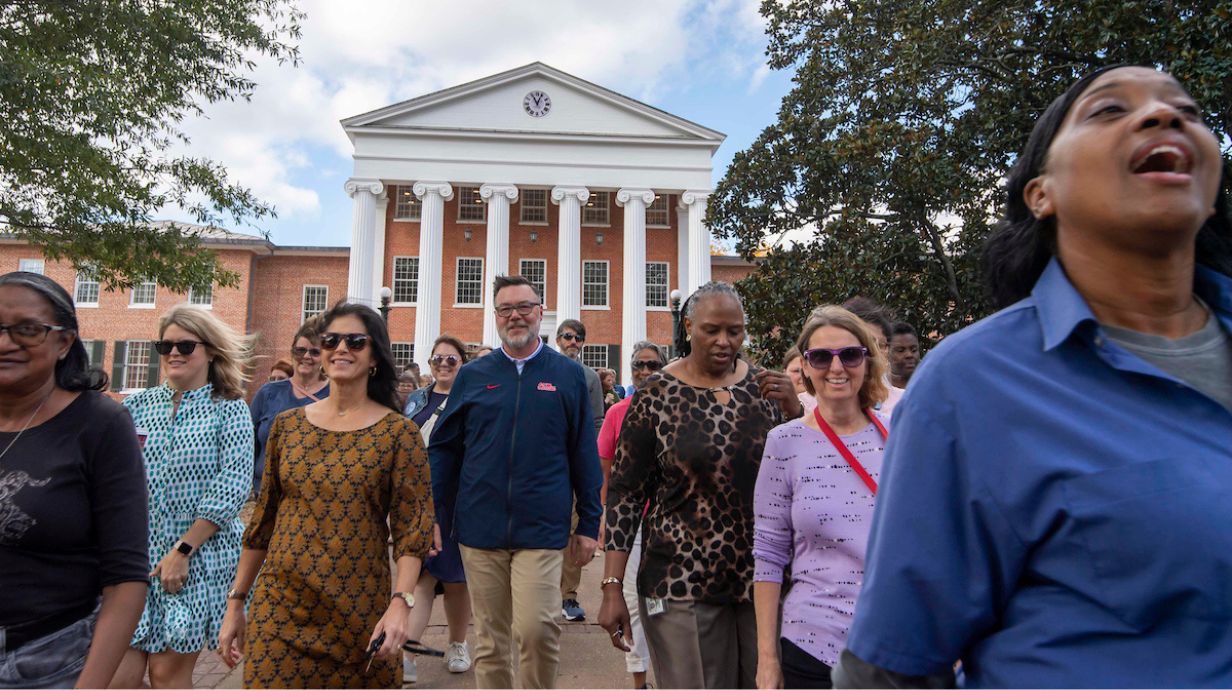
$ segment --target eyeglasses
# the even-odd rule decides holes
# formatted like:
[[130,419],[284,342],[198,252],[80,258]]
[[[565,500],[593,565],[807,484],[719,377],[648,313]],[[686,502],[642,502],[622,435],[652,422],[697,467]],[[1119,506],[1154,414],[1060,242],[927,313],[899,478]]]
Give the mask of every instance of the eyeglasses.
[[567,342],[575,342],[581,343],[585,342],[585,336],[577,334],[571,333],[564,333],[559,336],[559,338]]
[[11,340],[17,345],[23,347],[35,347],[42,344],[46,339],[49,333],[53,331],[63,331],[68,330],[66,327],[35,322],[25,322],[11,325],[0,325],[0,333],[7,331]]
[[370,340],[370,336],[358,333],[348,333],[344,334],[328,332],[321,335],[321,347],[325,350],[334,350],[338,348],[342,341],[344,341],[348,350],[355,352],[361,351],[366,347]]
[[318,359],[321,355],[321,349],[317,348],[293,347],[291,351],[294,357],[298,359],[302,358],[307,355]]
[[828,369],[834,356],[838,356],[840,362],[844,367],[853,368],[860,366],[868,354],[867,348],[860,346],[851,346],[837,349],[825,348],[813,348],[802,353],[803,358],[807,361],[810,366],[816,369]]
[[663,367],[663,363],[657,360],[641,360],[637,361],[633,361],[631,365],[633,369],[647,369],[651,371],[658,371]]
[[538,303],[524,302],[516,305],[501,305],[495,308],[495,313],[502,318],[509,318],[515,310],[522,316],[528,316],[533,312],[534,308],[541,305]]
[[182,356],[187,356],[192,354],[198,345],[208,345],[202,341],[190,340],[171,341],[167,340],[154,341],[153,346],[158,353],[163,356],[170,355],[173,349],[177,350]]
[[431,365],[438,367],[446,363],[450,366],[456,366],[461,361],[459,357],[455,355],[436,355],[431,357],[429,361]]

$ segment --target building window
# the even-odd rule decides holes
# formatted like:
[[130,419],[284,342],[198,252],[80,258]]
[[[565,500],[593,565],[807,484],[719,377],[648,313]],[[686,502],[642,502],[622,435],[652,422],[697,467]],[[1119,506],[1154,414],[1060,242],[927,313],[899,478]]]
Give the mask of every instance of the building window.
[[128,341],[124,363],[124,370],[122,378],[124,389],[143,389],[153,385],[157,385],[157,381],[149,382],[149,374],[151,367],[151,341]]
[[189,289],[189,304],[210,307],[212,306],[212,284],[203,289],[198,289],[194,287]]
[[90,271],[84,269],[77,272],[74,290],[74,299],[76,306],[83,307],[97,307],[99,302],[100,284]]
[[646,267],[645,285],[646,291],[646,306],[653,308],[668,308],[669,290],[669,264],[665,262],[647,262]]
[[657,194],[654,200],[646,209],[646,225],[653,227],[667,227],[670,225],[669,218],[669,200],[672,195],[664,194]]
[[303,291],[302,321],[305,321],[312,317],[323,313],[326,309],[328,301],[328,287],[320,285],[305,285]]
[[459,205],[458,216],[458,221],[481,221],[485,220],[485,212],[484,205],[480,196],[478,187],[459,187],[458,192]]
[[610,192],[606,191],[591,192],[589,199],[582,210],[582,224],[587,225],[610,226]]
[[19,259],[19,271],[35,273],[42,275],[45,271],[45,261],[42,259]]
[[459,257],[457,261],[457,273],[455,297],[455,306],[481,306],[483,293],[483,258],[475,258]]
[[582,307],[608,307],[608,290],[609,286],[608,275],[609,265],[607,261],[583,261],[583,284]]
[[520,223],[547,223],[547,190],[541,189],[520,190]]
[[414,344],[409,342],[392,342],[391,349],[395,365],[402,367],[409,365],[414,361]]
[[81,340],[82,344],[87,354],[88,362],[89,366],[96,368],[103,366],[103,358],[105,342],[100,340]]
[[399,185],[394,187],[395,205],[394,220],[405,221],[420,221],[422,212],[422,201],[414,195],[411,185]]
[[419,261],[418,257],[394,257],[393,270],[392,302],[399,304],[413,304],[417,302],[418,275],[418,267]]
[[609,346],[600,344],[587,344],[583,346],[581,354],[581,363],[585,366],[597,369],[600,368],[607,368],[609,364],[608,360]]
[[547,310],[546,285],[546,260],[542,259],[520,259],[519,273],[528,279],[538,292],[541,298],[544,310]]
[[130,306],[135,307],[147,308],[155,306],[156,284],[154,281],[144,280],[135,284],[132,291]]

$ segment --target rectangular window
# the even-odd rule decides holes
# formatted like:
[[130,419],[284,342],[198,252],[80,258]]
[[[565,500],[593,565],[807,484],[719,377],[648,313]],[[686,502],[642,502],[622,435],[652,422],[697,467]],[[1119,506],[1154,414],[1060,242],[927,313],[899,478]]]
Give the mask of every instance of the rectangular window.
[[414,348],[414,344],[409,342],[392,342],[391,347],[395,365],[404,367],[413,362]]
[[96,367],[101,366],[100,357],[101,351],[95,349],[103,342],[102,341],[88,340],[83,339],[81,342],[87,354],[88,364],[92,367]]
[[303,291],[302,322],[325,311],[328,303],[328,287],[320,285],[305,285]]
[[668,307],[669,291],[669,264],[665,262],[647,262],[646,267],[645,285],[646,291],[646,307]]
[[583,346],[581,354],[581,363],[585,366],[593,368],[605,368],[609,367],[608,358],[609,349],[607,345],[597,344],[587,344]]
[[669,218],[669,202],[671,195],[667,194],[657,194],[654,200],[646,209],[646,225],[649,227],[667,227],[670,225]]
[[480,196],[478,187],[458,187],[458,194],[459,203],[458,218],[459,221],[484,221],[486,216],[483,202]]
[[135,307],[149,308],[155,306],[156,284],[154,281],[145,280],[135,284],[132,290],[130,306]]
[[418,271],[419,257],[394,257],[393,270],[392,302],[402,304],[412,304],[417,303]]
[[547,189],[526,189],[520,191],[520,223],[547,223]]
[[608,275],[609,263],[605,261],[583,261],[583,284],[582,307],[608,307],[608,290],[609,286]]
[[395,203],[394,220],[407,221],[417,221],[421,220],[422,204],[420,199],[415,196],[411,185],[398,185],[393,188]]
[[123,389],[143,389],[153,385],[157,385],[157,381],[152,383],[148,380],[151,361],[151,341],[128,341],[124,364]]
[[190,288],[188,300],[189,304],[210,307],[212,306],[212,284],[204,289]]
[[476,258],[458,257],[457,262],[457,273],[455,297],[455,305],[474,306],[481,306],[483,293],[483,258]]
[[547,310],[546,283],[546,260],[542,259],[520,259],[519,273],[528,279],[540,294],[544,310]]
[[97,307],[99,302],[100,284],[88,270],[81,270],[77,272],[74,290],[74,299],[76,306],[83,307]]
[[606,191],[591,192],[588,200],[582,210],[582,225],[610,226],[610,192]]
[[35,273],[42,275],[45,271],[45,261],[42,259],[19,259],[19,271]]

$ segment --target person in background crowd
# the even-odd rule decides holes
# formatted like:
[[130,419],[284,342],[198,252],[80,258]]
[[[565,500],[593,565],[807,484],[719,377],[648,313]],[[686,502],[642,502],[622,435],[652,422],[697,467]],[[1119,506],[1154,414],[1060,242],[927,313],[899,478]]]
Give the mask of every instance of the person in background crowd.
[[[622,585],[622,590],[629,612],[631,645],[625,656],[627,670],[632,676],[634,688],[647,688],[647,674],[650,664],[650,657],[641,618],[638,612],[636,577],[641,558],[642,542],[640,524],[628,559]],[[602,502],[606,505],[609,480],[623,421],[632,399],[630,395],[614,405],[607,413],[598,438],[598,450],[603,472]],[[663,368],[667,362],[665,353],[654,342],[642,341],[634,344],[631,364],[632,382],[635,389],[642,387],[649,378]]]
[[150,585],[141,619],[112,685],[118,688],[140,687],[148,670],[151,688],[191,688],[195,663],[203,648],[215,646],[226,605],[226,592],[238,561],[243,530],[238,514],[252,486],[253,422],[244,396],[251,354],[251,338],[241,336],[207,309],[179,304],[160,319],[159,338],[152,344],[167,380],[123,400],[142,438],[150,507],[149,542]]
[[274,420],[281,412],[307,405],[325,398],[329,395],[329,384],[322,366],[319,333],[321,326],[320,317],[312,317],[303,323],[293,337],[290,352],[295,369],[289,380],[268,383],[259,389],[251,402],[251,413],[255,434],[253,469],[253,493],[259,493],[265,464],[265,450]]
[[[684,305],[675,343],[681,355],[635,394],[625,417],[609,484],[601,625],[612,637],[613,646],[628,651],[632,626],[622,587],[629,556],[640,524],[645,544],[637,583],[643,621],[657,682],[664,687],[697,688],[753,687],[756,668],[756,628],[752,600],[753,489],[767,433],[787,417],[799,417],[803,409],[787,374],[756,368],[738,357],[745,338],[745,315],[738,293],[728,283],[710,282],[698,289]],[[651,511],[641,519],[648,500]]]
[[481,345],[475,350],[474,359],[477,359],[485,356],[493,352],[493,348],[488,345]]
[[[429,622],[438,585],[443,592],[449,639],[445,660],[448,672],[463,673],[470,669],[472,662],[466,639],[471,620],[470,600],[456,534],[442,532],[438,523],[434,528],[434,546],[430,551],[414,590],[417,606],[412,612],[409,635],[411,639],[420,639]],[[441,335],[434,343],[429,364],[435,378],[433,388],[414,391],[407,401],[403,412],[417,424],[426,446],[434,427],[446,405],[457,373],[467,361],[465,345],[458,339],[449,335]],[[406,656],[403,662],[403,683],[417,683],[417,667],[414,657]],[[437,506],[438,513],[446,511],[446,505]],[[453,524],[447,515],[445,522]]]
[[87,353],[78,336],[78,324],[72,299],[61,286],[41,274],[14,272],[0,276],[0,628],[3,632],[3,656],[0,660],[0,687],[108,687],[140,617],[148,583],[146,486],[138,439],[128,413],[102,393],[109,383],[104,372],[90,368]]
[[[805,324],[795,349],[803,353],[803,383],[816,403],[811,413],[770,430],[755,487],[754,594],[758,635],[757,687],[762,688],[831,688],[831,671],[845,645],[863,573],[864,556],[889,423],[871,409],[885,394],[885,360],[875,356],[875,335],[861,319],[839,306],[826,306]],[[791,567],[789,594],[782,600],[784,572]]]
[[783,361],[783,369],[792,381],[794,388],[806,414],[810,412],[817,405],[814,397],[809,393],[804,384],[801,355],[799,349],[794,345],[785,353]]
[[[596,435],[602,426],[604,415],[606,409],[604,389],[598,373],[592,368],[581,363],[581,354],[586,338],[586,329],[583,323],[574,319],[566,319],[558,326],[556,334],[556,343],[560,353],[582,366],[585,377],[594,424],[594,431]],[[585,620],[585,612],[578,601],[577,591],[581,580],[581,567],[574,565],[574,559],[565,554],[560,585],[561,595],[561,614],[566,621],[577,622]],[[576,530],[578,514],[574,511],[572,528]]]
[[617,390],[615,383],[615,371],[605,368],[599,371],[604,396],[603,401],[605,413],[623,398],[621,392]]
[[888,356],[890,364],[890,382],[892,386],[905,390],[909,381],[920,361],[919,344],[918,336],[914,328],[909,324],[904,322],[897,322],[892,325]]
[[[370,306],[340,303],[323,315],[320,342],[332,391],[328,398],[280,415],[271,428],[267,456],[270,471],[244,538],[244,545],[220,635],[220,654],[230,667],[244,659],[244,687],[392,687],[397,683],[401,645],[407,640],[414,587],[432,539],[432,508],[427,460],[420,434],[397,406],[396,371],[384,320]],[[396,578],[391,588],[390,558],[395,562]],[[248,611],[244,603],[255,581]],[[382,639],[374,656],[366,652]]]
[[397,393],[400,404],[405,409],[411,395],[418,390],[418,377],[408,366],[403,368],[398,377]]
[[[852,312],[872,327],[876,340],[876,345],[881,356],[886,357],[889,350],[889,343],[892,333],[892,319],[890,310],[865,296],[856,296],[843,303],[842,307]],[[886,399],[877,405],[876,410],[887,417],[892,416],[894,409],[905,391],[891,383],[888,370],[885,381],[888,392]],[[814,310],[813,315],[817,315],[820,308]]]
[[[497,329],[503,344],[500,351],[460,369],[445,409],[435,425],[430,445],[433,491],[441,510],[441,532],[457,534],[474,612],[477,641],[475,656],[476,683],[479,688],[513,687],[512,654],[515,642],[519,648],[518,677],[521,688],[554,688],[559,664],[559,624],[556,619],[563,547],[579,568],[594,557],[599,524],[601,479],[586,380],[579,365],[545,347],[538,334],[542,316],[542,298],[524,276],[497,276],[493,287]],[[579,521],[572,531],[570,515],[575,502]]]
[[1173,77],[1148,67],[1115,66],[1100,69],[1077,81],[1042,113],[1008,179],[1005,213],[985,245],[983,267],[997,313],[941,341],[912,380],[890,440],[867,556],[868,567],[847,646],[833,677],[839,687],[901,687],[954,682],[953,665],[959,659],[965,687],[1229,687],[1232,680],[1232,413],[1232,242],[1219,141],[1206,126],[1193,99]]
[[272,382],[290,379],[294,374],[294,366],[289,360],[283,359],[279,359],[272,366],[267,382]]
[[419,376],[419,388],[431,388],[434,382],[433,377],[429,374],[423,374]]

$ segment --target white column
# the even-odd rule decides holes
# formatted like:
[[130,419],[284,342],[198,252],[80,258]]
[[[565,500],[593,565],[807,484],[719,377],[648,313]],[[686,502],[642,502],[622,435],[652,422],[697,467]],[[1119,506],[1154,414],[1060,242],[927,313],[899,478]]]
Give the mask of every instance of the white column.
[[377,198],[385,190],[380,180],[353,178],[344,183],[344,190],[353,200],[352,239],[349,259],[347,301],[375,307],[380,303],[374,299],[379,289],[378,280],[372,273],[376,243]]
[[581,205],[589,199],[589,192],[585,187],[575,186],[559,186],[552,189],[551,196],[553,202],[560,205],[557,272],[556,323],[559,324],[567,319],[580,319],[581,295],[581,268],[580,245]]
[[518,188],[510,184],[485,184],[480,187],[480,197],[487,202],[487,234],[485,269],[485,283],[483,287],[484,316],[483,343],[492,346],[499,345],[499,337],[497,332],[491,290],[497,276],[509,274],[509,238],[510,204],[518,199]]
[[685,191],[681,201],[689,207],[688,231],[689,249],[688,256],[689,285],[686,295],[692,294],[698,288],[711,280],[710,241],[709,229],[704,223],[707,199],[711,192],[707,191]]
[[678,197],[677,211],[678,237],[678,258],[676,275],[682,303],[689,295],[689,245],[688,206],[683,203],[682,197]]
[[623,260],[624,264],[622,312],[621,382],[626,383],[631,381],[630,356],[634,344],[646,337],[646,305],[645,282],[646,250],[646,207],[654,201],[655,193],[648,189],[620,189],[616,196],[616,203],[624,207],[624,220],[623,227],[624,243]]
[[373,286],[375,290],[372,296],[373,305],[380,305],[380,289],[384,284],[383,280],[385,264],[386,219],[389,200],[387,190],[378,196],[375,209],[376,219],[374,228],[373,275]]
[[421,370],[427,371],[427,364],[432,344],[440,334],[444,202],[453,197],[452,187],[446,182],[418,182],[413,185],[413,193],[422,200],[419,259],[419,273],[414,344],[414,358],[421,366]]

